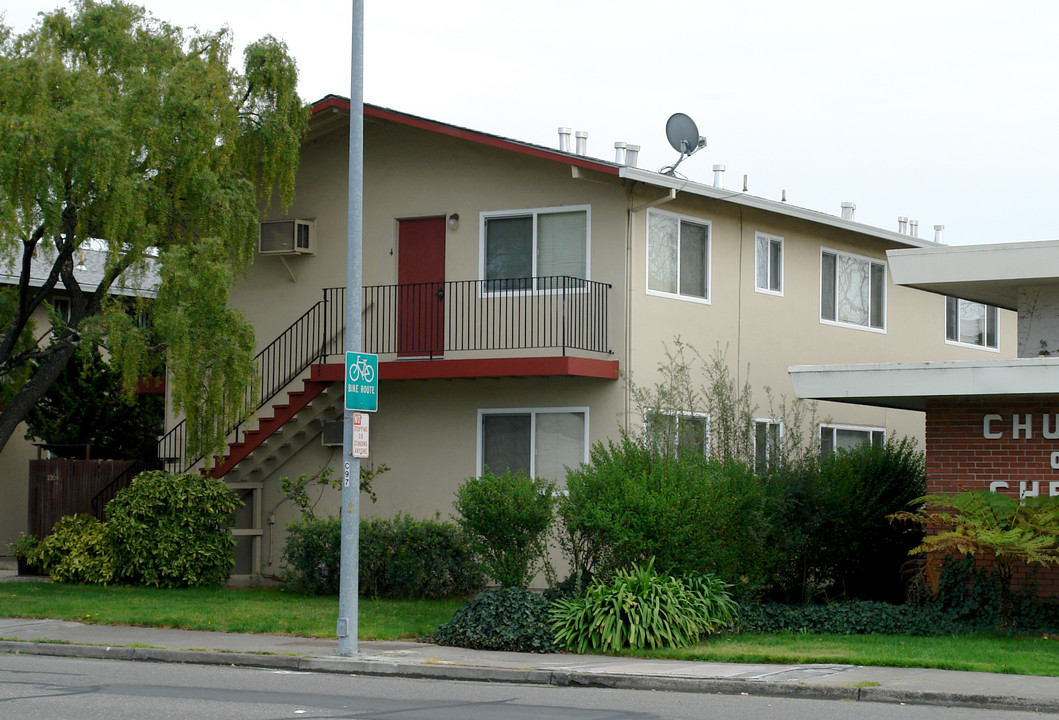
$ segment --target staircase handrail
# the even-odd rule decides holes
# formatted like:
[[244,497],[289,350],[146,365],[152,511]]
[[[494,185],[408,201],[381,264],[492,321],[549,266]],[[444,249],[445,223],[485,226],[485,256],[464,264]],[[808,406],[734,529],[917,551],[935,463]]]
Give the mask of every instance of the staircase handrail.
[[[333,318],[327,311],[327,306],[335,302],[331,295],[344,295],[344,288],[324,288],[324,298],[316,303],[256,355],[254,360],[258,382],[246,389],[246,404],[240,420],[227,429],[226,437],[239,432],[243,424],[291,382],[315,362],[324,362],[328,356],[335,353],[329,351],[334,335],[344,331],[344,317]],[[186,419],[182,419],[158,441],[159,455],[166,467],[183,473],[205,458],[203,454],[188,463],[186,455]]]

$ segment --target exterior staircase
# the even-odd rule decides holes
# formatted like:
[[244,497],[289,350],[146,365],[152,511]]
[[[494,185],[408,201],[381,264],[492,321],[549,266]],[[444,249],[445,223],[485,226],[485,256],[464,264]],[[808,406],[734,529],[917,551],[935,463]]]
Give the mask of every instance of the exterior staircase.
[[218,458],[208,473],[211,477],[221,478],[232,474],[241,481],[262,480],[269,470],[282,464],[320,434],[324,423],[342,418],[340,390],[341,371],[334,365],[315,365],[310,366],[309,376],[302,379],[302,388],[288,392],[284,402],[277,402],[271,406],[272,415],[259,417],[257,427],[242,434],[242,439],[229,444],[227,455]]

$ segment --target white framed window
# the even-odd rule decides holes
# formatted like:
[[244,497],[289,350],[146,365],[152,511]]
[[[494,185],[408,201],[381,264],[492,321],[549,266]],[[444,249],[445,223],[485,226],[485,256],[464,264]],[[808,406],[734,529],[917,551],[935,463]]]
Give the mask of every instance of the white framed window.
[[[562,276],[589,280],[590,236],[590,205],[490,212],[480,214],[481,249],[480,254],[481,279],[486,280],[486,292],[501,292],[515,290],[548,290],[562,285]],[[532,287],[533,278],[537,278],[536,287]]]
[[587,407],[570,407],[566,408],[529,408],[479,409],[478,414],[477,469],[479,475],[487,469],[492,473],[521,472],[535,478],[546,478],[565,484],[566,468],[575,468],[588,461],[588,421],[589,411]]
[[754,418],[754,445],[755,471],[760,474],[765,472],[774,461],[779,457],[782,435],[782,421],[771,418]]
[[647,290],[649,294],[668,296],[708,303],[710,283],[710,244],[711,223],[654,210],[648,212],[647,265]]
[[758,232],[755,236],[755,290],[766,294],[783,295],[783,238]]
[[882,445],[885,441],[885,429],[876,427],[827,424],[820,424],[821,455],[826,456],[838,450],[852,448],[865,443],[870,443],[875,446]]
[[946,300],[946,343],[998,350],[998,312],[997,307],[949,296]]
[[67,298],[52,298],[50,302],[53,309],[64,325],[69,325],[72,314],[72,308],[71,301]]
[[876,331],[885,331],[886,311],[886,263],[879,260],[821,248],[821,305],[820,314],[821,322]]
[[709,415],[704,413],[662,410],[647,410],[644,414],[644,438],[649,445],[668,454],[677,450],[696,450],[705,455],[709,453]]

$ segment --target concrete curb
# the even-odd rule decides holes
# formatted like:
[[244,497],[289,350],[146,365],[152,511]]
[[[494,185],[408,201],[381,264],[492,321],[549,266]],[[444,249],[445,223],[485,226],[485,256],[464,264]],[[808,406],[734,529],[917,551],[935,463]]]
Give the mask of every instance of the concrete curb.
[[778,697],[825,700],[836,700],[1013,710],[1059,714],[1059,701],[1000,696],[915,691],[884,688],[720,678],[698,678],[503,667],[366,660],[349,658],[150,648],[11,641],[0,641],[0,653],[83,658],[195,664],[370,676],[419,678],[500,683],[662,691],[692,693]]

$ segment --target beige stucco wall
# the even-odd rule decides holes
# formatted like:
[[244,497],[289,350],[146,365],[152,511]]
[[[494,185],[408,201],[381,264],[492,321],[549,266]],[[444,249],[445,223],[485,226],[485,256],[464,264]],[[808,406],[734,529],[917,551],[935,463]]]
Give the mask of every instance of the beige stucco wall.
[[[892,285],[887,277],[887,326],[885,334],[824,324],[819,321],[820,246],[885,260],[885,250],[895,244],[759,210],[683,195],[657,209],[711,222],[710,304],[646,294],[646,209],[630,213],[629,208],[658,197],[662,192],[584,171],[578,180],[567,165],[389,123],[368,120],[366,132],[363,274],[364,285],[396,283],[399,219],[460,215],[459,228],[447,231],[446,277],[452,280],[479,279],[482,212],[580,205],[591,206],[590,279],[611,284],[608,332],[614,360],[641,385],[654,384],[663,346],[677,335],[707,356],[716,346],[727,347],[727,360],[741,383],[748,365],[760,417],[769,415],[763,387],[771,387],[777,400],[793,396],[786,369],[791,365],[1015,356],[1014,314],[1002,311],[999,354],[948,345],[944,341],[944,298]],[[456,485],[476,472],[479,409],[588,407],[590,443],[615,436],[622,421],[635,417],[624,382],[561,377],[382,382],[378,410],[371,419],[372,464],[388,464],[392,469],[378,479],[378,503],[362,502],[364,516],[449,516]],[[263,347],[321,297],[321,288],[346,284],[346,137],[341,130],[305,146],[294,205],[286,211],[273,207],[269,217],[315,219],[316,255],[280,258],[259,256],[233,292],[233,301],[257,327],[258,347]],[[317,437],[287,462],[269,469],[264,478],[262,555],[266,575],[278,570],[284,528],[294,512],[279,490],[280,478],[340,465],[337,450],[322,447]],[[821,403],[817,417],[841,424],[886,428],[889,435],[923,437],[923,417],[918,413]],[[784,237],[784,294],[780,298],[754,291],[754,252],[756,231]],[[337,511],[338,492],[323,492],[320,511]]]
[[[774,399],[794,398],[787,370],[790,365],[905,361],[989,359],[1016,356],[1015,314],[1000,311],[999,353],[945,343],[945,297],[894,285],[887,273],[885,333],[820,322],[820,247],[885,260],[885,250],[895,245],[882,240],[750,208],[743,208],[714,200],[678,196],[676,201],[659,206],[657,210],[711,223],[710,304],[647,294],[647,210],[633,215],[631,344],[626,364],[637,384],[648,385],[657,381],[656,367],[665,342],[671,344],[675,334],[707,356],[717,348],[724,349],[729,366],[741,386],[748,371],[760,417],[770,416],[764,388],[771,388]],[[834,403],[819,403],[817,410],[819,420],[844,425],[883,427],[893,436],[909,435],[923,441],[923,416],[919,413]],[[759,232],[783,238],[783,296],[755,291],[755,235]]]

